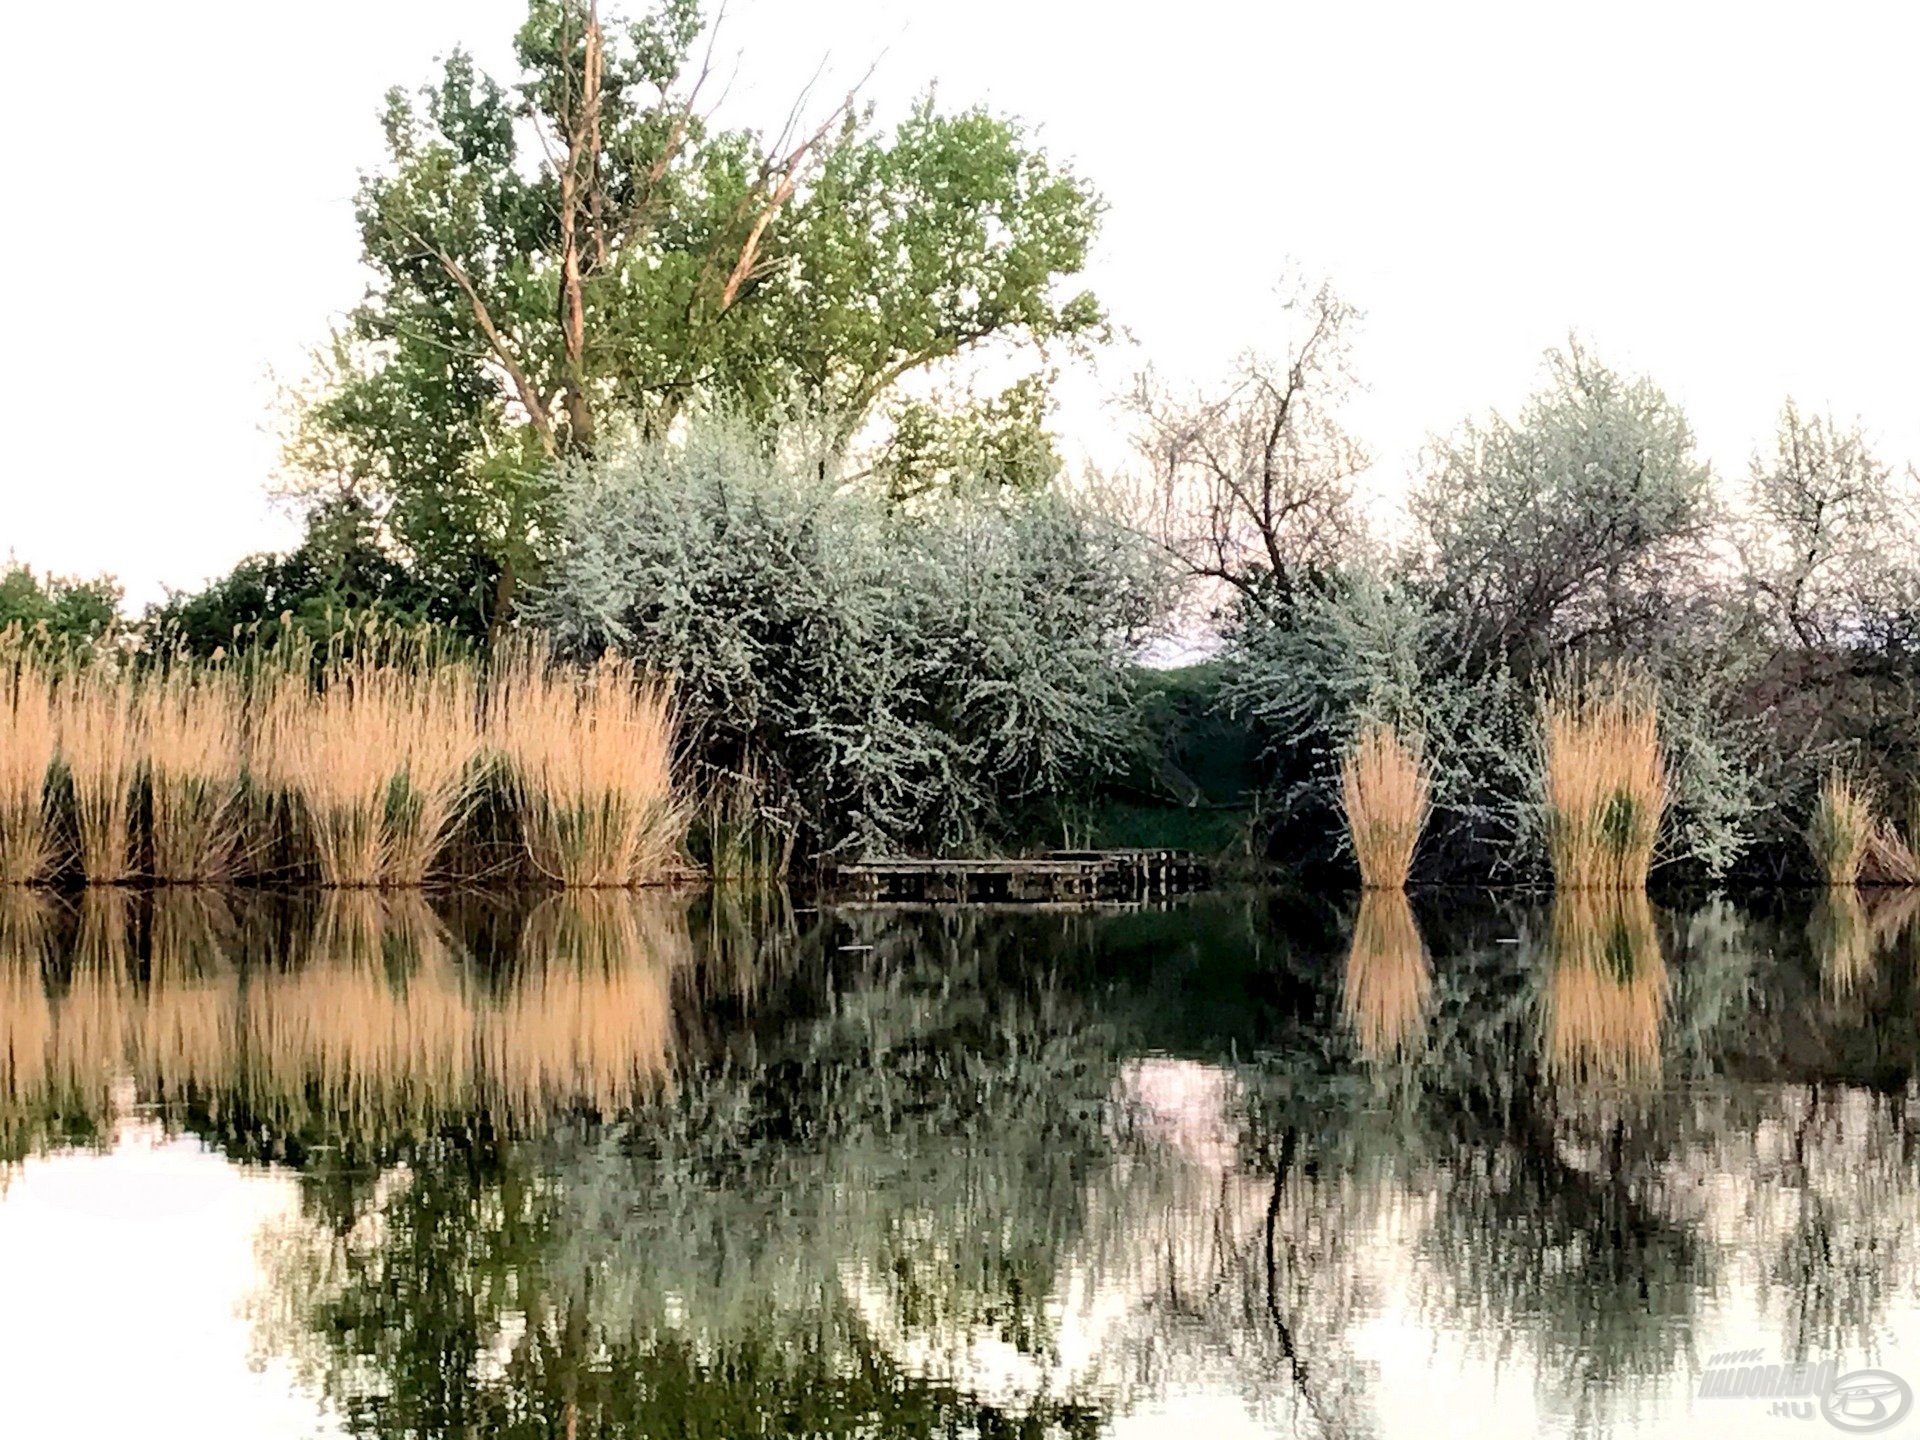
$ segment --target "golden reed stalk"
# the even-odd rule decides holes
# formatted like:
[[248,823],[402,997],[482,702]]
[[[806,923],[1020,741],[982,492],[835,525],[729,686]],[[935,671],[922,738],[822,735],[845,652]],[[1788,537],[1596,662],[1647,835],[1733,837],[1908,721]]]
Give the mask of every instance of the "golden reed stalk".
[[1341,769],[1342,802],[1365,889],[1403,889],[1409,876],[1413,856],[1430,809],[1430,783],[1419,738],[1403,739],[1390,724],[1363,728],[1345,754]]
[[47,801],[48,784],[57,751],[52,681],[43,668],[17,644],[17,636],[0,636],[0,884],[26,884],[45,879],[57,862],[57,849]]
[[474,673],[467,664],[422,661],[405,667],[369,655],[332,661],[318,690],[297,674],[284,677],[270,687],[255,747],[255,773],[265,787],[289,797],[326,886],[418,885],[426,879],[478,795],[480,738]]
[[136,790],[145,743],[142,708],[130,673],[89,667],[70,672],[58,688],[56,708],[60,755],[69,778],[81,870],[89,884],[119,883],[135,876],[133,820]]
[[1877,826],[1873,805],[1867,789],[1836,767],[1824,779],[1808,833],[1809,843],[1829,885],[1851,887],[1858,883]]
[[527,647],[496,657],[489,711],[489,737],[507,778],[530,861],[541,874],[566,886],[609,887],[649,883],[667,878],[679,863],[687,817],[673,785],[675,730],[669,685],[641,675],[631,663],[610,657],[583,672],[557,665],[542,648]]
[[235,874],[246,823],[243,799],[246,713],[242,688],[232,672],[175,666],[150,681],[142,695],[142,725],[150,802],[152,877],[167,882],[220,882]]
[[1544,782],[1549,846],[1557,886],[1566,889],[1644,889],[1650,869],[1668,793],[1658,731],[1657,704],[1648,685],[1624,670],[1612,669],[1547,701],[1544,710]]

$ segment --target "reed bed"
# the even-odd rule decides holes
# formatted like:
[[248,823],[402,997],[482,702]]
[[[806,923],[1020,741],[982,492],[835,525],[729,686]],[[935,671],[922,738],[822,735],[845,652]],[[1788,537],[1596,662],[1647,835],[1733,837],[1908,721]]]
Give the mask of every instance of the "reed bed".
[[[669,688],[618,659],[569,668],[533,645],[506,650],[488,671],[404,633],[370,630],[319,654],[295,646],[248,665],[61,654],[0,634],[0,884],[150,880],[170,884],[217,883],[266,875],[312,876],[328,887],[419,886],[465,862],[496,833],[510,837],[521,865],[560,885],[605,887],[655,883],[685,872],[686,811],[675,785],[675,731]],[[722,867],[758,875],[784,870],[792,837],[786,830],[755,830],[748,812],[757,791],[749,776],[741,793],[714,805],[713,832],[728,838]]]
[[141,693],[141,734],[144,741],[149,804],[151,877],[171,883],[210,883],[230,880],[238,869],[246,828],[244,771],[246,736],[246,699],[238,677],[229,670],[174,665],[151,680]]
[[19,648],[16,637],[0,637],[0,884],[26,884],[44,879],[56,863],[57,852],[47,790],[57,752],[52,683],[47,673]]
[[474,673],[469,665],[429,661],[408,668],[372,652],[330,662],[317,689],[302,675],[285,675],[270,687],[255,746],[257,778],[266,789],[289,797],[323,884],[333,886],[421,885],[478,797],[480,742]]
[[1404,739],[1393,726],[1376,724],[1363,729],[1348,748],[1341,765],[1341,800],[1365,889],[1405,889],[1415,851],[1429,813],[1431,785],[1419,736]]
[[1544,708],[1544,788],[1549,849],[1557,886],[1564,889],[1641,890],[1646,885],[1667,800],[1666,776],[1660,745],[1657,705],[1649,685],[1629,672],[1612,668],[1549,697]]
[[489,738],[500,760],[530,862],[541,875],[570,887],[614,887],[663,881],[679,870],[687,818],[673,783],[675,728],[669,685],[640,674],[631,663],[609,657],[584,672],[557,666],[544,648],[526,647],[496,658],[489,710]]
[[1432,992],[1432,971],[1411,904],[1403,894],[1389,889],[1371,889],[1361,895],[1343,978],[1342,1007],[1363,1056],[1379,1064],[1418,1050]]
[[136,794],[145,741],[141,711],[132,676],[124,670],[87,667],[68,672],[58,688],[56,710],[60,757],[70,788],[78,861],[85,879],[92,884],[115,884],[133,878],[136,872],[134,821]]
[[1660,950],[1653,908],[1643,891],[1588,892],[1561,893],[1554,900],[1544,1031],[1545,1068],[1553,1078],[1574,1083],[1635,1083],[1657,1078],[1661,1069],[1661,1031],[1671,984]]

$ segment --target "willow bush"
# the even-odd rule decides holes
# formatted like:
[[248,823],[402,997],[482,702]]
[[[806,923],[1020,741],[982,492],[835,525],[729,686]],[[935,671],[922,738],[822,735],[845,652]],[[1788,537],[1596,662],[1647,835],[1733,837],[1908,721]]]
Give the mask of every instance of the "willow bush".
[[1039,809],[1071,799],[1118,766],[1127,746],[1134,642],[1151,616],[1150,573],[1134,543],[1085,504],[1054,491],[1016,494],[962,485],[899,507],[807,445],[803,426],[776,438],[709,416],[676,445],[635,444],[562,478],[556,549],[531,611],[566,653],[592,657],[611,647],[649,671],[671,673],[692,757],[713,772],[756,775],[760,807],[803,831],[802,845],[815,850],[955,847],[1003,838]]

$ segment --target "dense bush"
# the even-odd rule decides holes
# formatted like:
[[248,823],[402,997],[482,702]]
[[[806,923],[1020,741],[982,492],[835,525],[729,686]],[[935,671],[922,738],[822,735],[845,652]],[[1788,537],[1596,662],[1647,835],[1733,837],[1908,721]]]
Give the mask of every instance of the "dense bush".
[[[175,593],[149,610],[143,627],[152,648],[207,656],[218,650],[277,642],[284,627],[316,639],[372,619],[406,625],[434,624],[470,638],[484,632],[483,608],[477,599],[468,604],[420,576],[401,555],[382,542],[379,523],[366,506],[348,502],[317,507],[309,514],[304,540],[289,553],[253,555],[199,591]],[[477,572],[471,588],[477,597],[491,581]]]
[[[1629,663],[1656,688],[1673,797],[1660,856],[1686,873],[1720,875],[1764,850],[1775,864],[1799,846],[1800,803],[1848,729],[1849,700],[1831,694],[1818,703],[1819,721],[1783,725],[1774,709],[1788,694],[1770,680],[1798,639],[1765,615],[1760,599],[1785,587],[1727,566],[1732,527],[1725,498],[1699,459],[1685,418],[1650,381],[1625,379],[1575,348],[1550,358],[1546,387],[1515,418],[1478,421],[1432,446],[1413,494],[1410,531],[1391,547],[1349,534],[1341,562],[1297,566],[1238,590],[1226,636],[1229,701],[1258,728],[1269,752],[1269,840],[1280,855],[1311,854],[1336,827],[1331,812],[1338,751],[1359,725],[1376,720],[1424,736],[1435,773],[1435,818],[1420,872],[1466,878],[1542,873],[1539,709],[1543,692],[1598,664]],[[1766,529],[1767,511],[1749,510],[1746,548],[1783,568],[1807,546]],[[1856,621],[1859,641],[1888,632]],[[1774,515],[1799,513],[1779,499]]]
[[16,626],[24,633],[42,631],[55,640],[85,642],[100,638],[116,627],[122,590],[110,576],[87,580],[52,575],[39,576],[22,564],[0,563],[0,633]]
[[778,445],[726,421],[702,420],[676,445],[637,445],[563,477],[554,555],[531,614],[576,654],[612,648],[673,676],[696,758],[713,772],[761,776],[766,806],[781,808],[821,848],[965,847],[1031,828],[1119,764],[1126,749],[1133,643],[1153,613],[1150,574],[1135,543],[1084,505],[1059,493],[955,487],[901,508],[861,483],[845,482],[806,444]]

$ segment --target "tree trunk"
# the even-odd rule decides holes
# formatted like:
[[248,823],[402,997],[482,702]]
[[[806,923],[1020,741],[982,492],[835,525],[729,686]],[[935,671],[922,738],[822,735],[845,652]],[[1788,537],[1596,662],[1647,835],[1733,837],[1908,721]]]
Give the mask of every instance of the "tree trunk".
[[490,645],[497,645],[503,636],[517,597],[517,571],[512,559],[503,559],[495,582],[493,602],[488,624],[488,637]]

